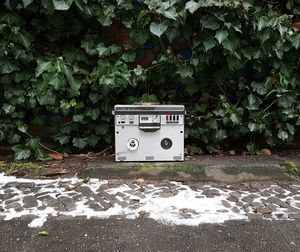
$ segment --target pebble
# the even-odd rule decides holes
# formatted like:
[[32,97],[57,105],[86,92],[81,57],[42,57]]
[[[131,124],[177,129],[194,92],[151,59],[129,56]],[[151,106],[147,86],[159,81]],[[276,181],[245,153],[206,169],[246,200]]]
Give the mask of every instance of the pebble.
[[256,212],[259,213],[264,214],[268,214],[272,213],[272,210],[270,208],[266,207],[260,207],[256,209]]

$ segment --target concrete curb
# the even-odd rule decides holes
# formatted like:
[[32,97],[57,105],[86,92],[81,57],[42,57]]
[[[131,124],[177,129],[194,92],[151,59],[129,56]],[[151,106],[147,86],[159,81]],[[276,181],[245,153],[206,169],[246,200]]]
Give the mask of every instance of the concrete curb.
[[215,165],[203,164],[197,161],[175,162],[167,162],[139,163],[135,162],[129,163],[116,163],[109,159],[101,159],[99,160],[91,160],[87,165],[79,174],[82,177],[109,179],[131,179],[142,178],[150,180],[169,180],[187,182],[206,182],[210,181],[215,182],[232,183],[236,183],[254,181],[279,180],[293,180],[290,176],[283,172],[282,167],[288,163],[283,161],[282,161],[258,162],[227,164],[224,165],[220,164]]

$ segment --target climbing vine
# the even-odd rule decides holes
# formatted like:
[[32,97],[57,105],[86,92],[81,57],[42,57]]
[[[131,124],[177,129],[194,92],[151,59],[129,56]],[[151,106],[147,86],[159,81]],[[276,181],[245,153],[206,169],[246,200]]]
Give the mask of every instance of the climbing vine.
[[193,153],[237,146],[248,149],[251,154],[260,146],[278,146],[284,143],[292,143],[294,135],[300,124],[299,86],[300,82],[300,1],[216,0],[181,1],[143,0],[6,0],[0,7],[0,143],[11,146],[17,159],[25,159],[30,157],[43,158],[45,154],[40,142],[46,142],[59,152],[74,152],[84,149],[101,149],[113,142],[113,122],[111,112],[115,104],[142,101],[158,101],[162,103],[177,103],[187,105],[186,127],[187,139]]

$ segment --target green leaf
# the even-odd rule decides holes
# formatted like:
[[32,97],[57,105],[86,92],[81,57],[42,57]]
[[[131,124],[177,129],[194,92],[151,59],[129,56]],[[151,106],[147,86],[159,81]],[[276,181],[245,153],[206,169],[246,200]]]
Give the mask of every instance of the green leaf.
[[225,130],[221,129],[217,131],[215,137],[217,140],[221,141],[225,139],[226,137],[227,139],[227,135]]
[[169,19],[176,20],[177,15],[176,10],[174,7],[172,7],[168,8],[167,10],[165,10],[162,12],[165,17]]
[[289,136],[287,132],[283,130],[280,130],[277,135],[278,138],[284,141],[288,139],[288,135]]
[[227,38],[229,34],[227,31],[218,31],[215,36],[216,40],[217,39],[220,45],[226,38],[227,40]]
[[96,146],[100,138],[101,137],[96,136],[98,135],[92,134],[87,137],[87,142],[89,146],[94,147]]
[[22,146],[23,145],[16,145],[12,147],[12,148],[15,153],[15,159],[18,160],[26,159],[30,157],[31,153],[30,149],[27,148]]
[[97,109],[92,109],[87,112],[87,115],[91,117],[93,121],[94,120],[97,120],[99,117],[100,113],[100,109],[96,108]]
[[153,22],[150,25],[150,29],[151,33],[152,33],[157,36],[160,37],[161,37],[162,34],[166,31],[168,27],[167,24],[163,23],[159,23]]
[[179,73],[181,78],[184,79],[188,77],[192,78],[193,76],[193,72],[194,72],[192,67],[188,65],[184,65],[183,67],[177,68],[179,69],[175,72],[178,73]]
[[82,114],[76,114],[78,115],[73,115],[73,121],[76,122],[83,122],[84,118],[84,115]]
[[211,49],[215,47],[217,44],[217,42],[212,38],[208,38],[210,39],[206,39],[203,43],[205,51],[206,52],[207,52]]
[[81,149],[85,148],[87,145],[87,139],[85,138],[74,138],[73,141],[73,146],[78,148]]
[[278,98],[278,104],[283,107],[285,108],[289,108],[290,107],[294,104],[295,100],[295,99],[292,95],[288,94],[283,94],[282,96]]
[[238,39],[235,37],[230,37],[232,38],[227,38],[224,40],[222,42],[223,47],[228,50],[232,53],[234,53],[234,52],[236,49],[238,45]]
[[189,10],[191,14],[192,13],[193,14],[200,6],[199,4],[192,0],[190,1],[188,1],[185,6],[185,9]]
[[257,124],[252,122],[250,122],[248,123],[248,127],[251,133],[252,132],[258,131],[259,128]]
[[240,122],[240,121],[236,114],[231,114],[230,116],[230,120],[231,120],[233,124],[239,124]]
[[36,137],[35,138],[33,137],[31,138],[29,138],[26,143],[26,147],[27,145],[31,150],[35,150],[39,149],[40,143],[40,138]]
[[134,62],[135,60],[136,55],[135,52],[129,52],[127,53],[126,53],[122,55],[122,59],[126,62]]
[[257,110],[262,103],[262,100],[254,95],[253,94],[249,94],[245,103],[245,107],[249,110]]
[[28,126],[25,124],[21,125],[19,125],[18,128],[19,131],[23,133],[26,133],[28,129]]
[[290,39],[294,48],[298,50],[300,47],[300,33],[296,34],[294,34],[294,35],[290,37]]
[[30,46],[33,40],[32,36],[28,33],[24,31],[23,32],[19,32],[18,35],[18,39],[23,46],[24,44],[24,46],[27,50]]
[[37,235],[40,236],[47,236],[50,234],[46,231],[40,231],[42,232],[38,232]]
[[71,6],[74,0],[52,0],[53,2],[54,8],[57,10],[68,10]]
[[0,59],[0,73],[2,74],[6,74],[16,71],[16,70],[20,70],[20,69],[17,64],[17,63],[14,62],[9,60],[4,59]]
[[2,108],[6,114],[13,113],[15,110],[15,106],[5,103],[2,105]]
[[261,83],[253,82],[252,81],[251,86],[255,92],[256,90],[256,92],[261,95],[265,95],[269,90],[270,86],[269,83]]
[[247,146],[246,145],[248,151],[250,155],[256,155],[260,154],[260,151],[258,146],[254,143],[248,143]]
[[14,144],[18,143],[21,139],[22,138],[18,135],[13,133],[11,133],[8,135],[8,139],[7,140],[9,144]]
[[212,30],[216,30],[219,29],[220,26],[216,17],[212,16],[207,17],[209,18],[204,18],[200,20],[201,23],[204,28]]
[[42,73],[46,71],[52,66],[52,62],[42,58],[39,58],[37,61],[37,66],[35,72],[35,77],[39,77]]
[[23,4],[25,8],[33,2],[33,0],[23,0]]

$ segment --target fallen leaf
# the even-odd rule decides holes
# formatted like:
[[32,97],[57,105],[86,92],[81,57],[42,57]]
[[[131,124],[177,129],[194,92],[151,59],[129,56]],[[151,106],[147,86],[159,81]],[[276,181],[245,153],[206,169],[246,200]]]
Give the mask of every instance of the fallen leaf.
[[276,85],[278,81],[277,80],[275,77],[272,77],[271,80],[272,85]]
[[66,174],[69,172],[65,169],[60,167],[56,168],[51,168],[47,169],[46,174],[44,174],[42,175],[48,176],[52,176],[64,174]]
[[0,164],[3,164],[7,161],[0,161]]
[[48,156],[54,160],[62,160],[64,157],[62,154],[58,153],[49,153]]
[[172,223],[171,226],[172,231],[176,231],[176,224],[174,223]]
[[139,179],[136,179],[135,183],[138,185],[142,185],[140,186],[145,185],[145,180],[142,178],[137,178]]
[[42,232],[38,232],[37,235],[42,236],[47,236],[50,234],[46,231],[40,231]]
[[300,31],[300,22],[294,22],[292,25],[292,27],[296,33],[297,32]]
[[264,148],[260,150],[261,154],[266,155],[271,155],[272,154],[270,150],[266,148]]
[[223,156],[224,155],[224,151],[222,150],[217,149],[216,152],[219,156]]
[[236,154],[235,150],[229,150],[229,155],[235,155]]
[[63,187],[66,189],[64,190],[69,191],[71,191],[76,187],[72,185],[67,185]]

